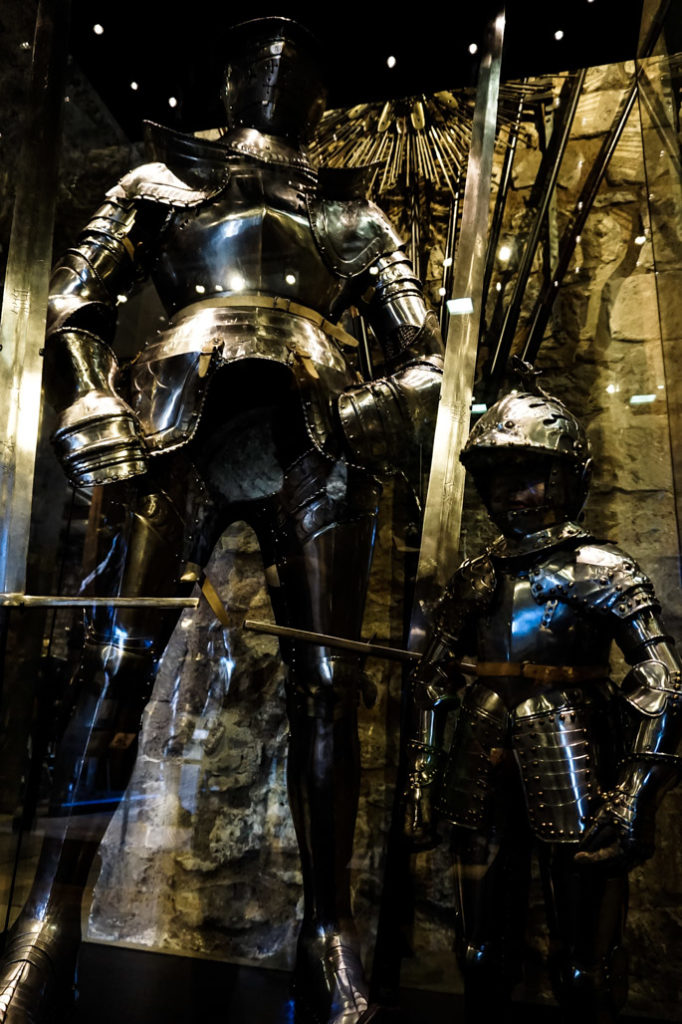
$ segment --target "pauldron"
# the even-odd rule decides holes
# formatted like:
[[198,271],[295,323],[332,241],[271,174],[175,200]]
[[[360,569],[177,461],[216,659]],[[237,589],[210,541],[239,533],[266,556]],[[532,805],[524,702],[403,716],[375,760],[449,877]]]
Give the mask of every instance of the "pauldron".
[[584,544],[576,549],[560,549],[542,564],[530,570],[531,592],[538,605],[557,599],[583,610],[627,620],[645,610],[659,608],[652,583],[633,560],[613,544]]

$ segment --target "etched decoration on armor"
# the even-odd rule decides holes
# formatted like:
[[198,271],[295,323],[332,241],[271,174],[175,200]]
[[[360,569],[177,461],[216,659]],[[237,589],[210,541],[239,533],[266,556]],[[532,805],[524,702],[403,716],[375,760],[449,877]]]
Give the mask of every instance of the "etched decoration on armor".
[[[75,485],[104,484],[94,583],[95,595],[127,598],[188,595],[227,525],[239,519],[254,527],[263,554],[278,624],[352,638],[360,635],[381,487],[379,474],[428,463],[442,370],[442,341],[400,239],[380,209],[365,198],[363,171],[317,173],[304,141],[325,106],[318,45],[306,30],[286,18],[267,18],[237,26],[231,38],[224,93],[229,127],[218,143],[151,126],[149,160],[117,183],[53,272],[45,356],[45,385],[59,418],[53,442],[66,473]],[[296,1020],[318,1024],[362,1024],[378,1017],[369,1001],[351,909],[350,868],[360,768],[355,709],[363,678],[360,657],[290,640],[281,646],[288,667],[287,704],[290,726],[288,785],[301,856],[305,903],[295,965]],[[165,608],[97,606],[87,619],[84,648],[72,690],[76,700],[57,757],[53,814],[64,817],[77,802],[93,801],[90,779],[115,767],[122,792],[132,767],[142,712],[178,613]],[[100,814],[100,831],[86,844],[69,836],[47,840],[28,903],[11,934],[0,986],[0,1023],[37,1024],[58,1018],[71,988],[79,938],[80,898],[106,817]],[[117,303],[147,278],[153,280],[169,321],[165,330],[139,342],[139,353],[123,376],[114,349]],[[358,343],[338,322],[351,305],[362,310],[384,351],[384,377],[363,381],[349,356]]]
[[[574,521],[586,497],[590,461],[585,433],[573,414],[539,387],[535,375],[525,370],[526,390],[513,391],[491,407],[476,424],[461,455],[491,516],[504,532],[482,556],[461,566],[446,589],[435,616],[428,648],[414,674],[405,828],[414,843],[426,847],[437,842],[436,814],[453,824],[458,863],[457,950],[465,981],[468,1020],[503,1017],[521,968],[531,853],[537,853],[543,878],[553,952],[551,970],[555,993],[571,1018],[604,1023],[614,1021],[627,993],[626,960],[621,944],[627,901],[627,871],[653,853],[655,810],[661,798],[682,774],[682,694],[679,658],[662,625],[653,585],[635,561],[613,544],[595,538]],[[609,677],[609,652],[614,640],[632,667],[618,687]],[[445,709],[460,700],[450,751],[444,752]],[[476,657],[473,675],[469,659],[464,676],[461,658]]]

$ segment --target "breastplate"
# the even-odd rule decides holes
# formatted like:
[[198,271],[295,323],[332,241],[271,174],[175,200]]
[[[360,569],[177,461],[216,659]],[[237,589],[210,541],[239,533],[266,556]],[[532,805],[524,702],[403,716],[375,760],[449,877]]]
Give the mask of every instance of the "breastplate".
[[311,232],[306,203],[306,191],[311,185],[296,168],[263,165],[251,160],[235,158],[227,188],[216,197],[195,208],[175,211],[151,273],[169,316],[195,302],[221,296],[260,292],[289,298],[328,317],[345,286],[323,263]]
[[479,658],[483,661],[527,661],[547,665],[594,665],[607,664],[611,638],[605,624],[594,615],[590,616],[573,607],[570,603],[553,599],[540,604],[533,598],[527,568],[513,569],[499,563],[496,567],[497,583],[496,593],[487,614],[479,620],[477,640]]

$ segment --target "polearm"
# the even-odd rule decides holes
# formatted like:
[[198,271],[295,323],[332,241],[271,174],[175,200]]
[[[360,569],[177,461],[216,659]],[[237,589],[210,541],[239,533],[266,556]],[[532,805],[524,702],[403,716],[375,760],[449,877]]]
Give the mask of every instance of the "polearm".
[[265,621],[245,619],[242,626],[245,630],[257,632],[282,638],[291,639],[348,651],[361,655],[377,657],[384,659],[405,662],[413,662],[419,659],[419,653],[366,641],[349,639],[291,627],[286,627]]
[[[356,640],[290,627],[282,626],[267,621],[245,619],[242,627],[246,630],[352,652],[365,657],[372,657],[409,663],[413,663],[419,660],[421,656],[418,652],[360,640]],[[461,659],[451,664],[464,672],[475,672],[476,661],[468,659]]]

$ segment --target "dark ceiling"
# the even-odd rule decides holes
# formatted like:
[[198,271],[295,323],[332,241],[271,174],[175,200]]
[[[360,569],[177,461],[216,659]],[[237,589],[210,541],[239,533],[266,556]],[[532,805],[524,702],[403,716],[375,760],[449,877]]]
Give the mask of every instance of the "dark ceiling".
[[[222,111],[218,98],[225,38],[231,23],[264,14],[281,14],[301,20],[318,35],[327,57],[330,107],[475,84],[485,26],[499,5],[485,1],[467,4],[358,4],[333,0],[313,6],[294,4],[244,6],[211,0],[175,6],[142,0],[73,0],[71,53],[131,139],[141,138],[143,117],[185,130],[207,128],[221,123]],[[636,55],[643,0],[513,0],[507,4],[503,77],[508,79],[630,59]],[[395,67],[387,67],[387,58],[395,57]],[[479,47],[477,55],[468,51],[473,43]],[[178,104],[168,105],[172,96]]]

